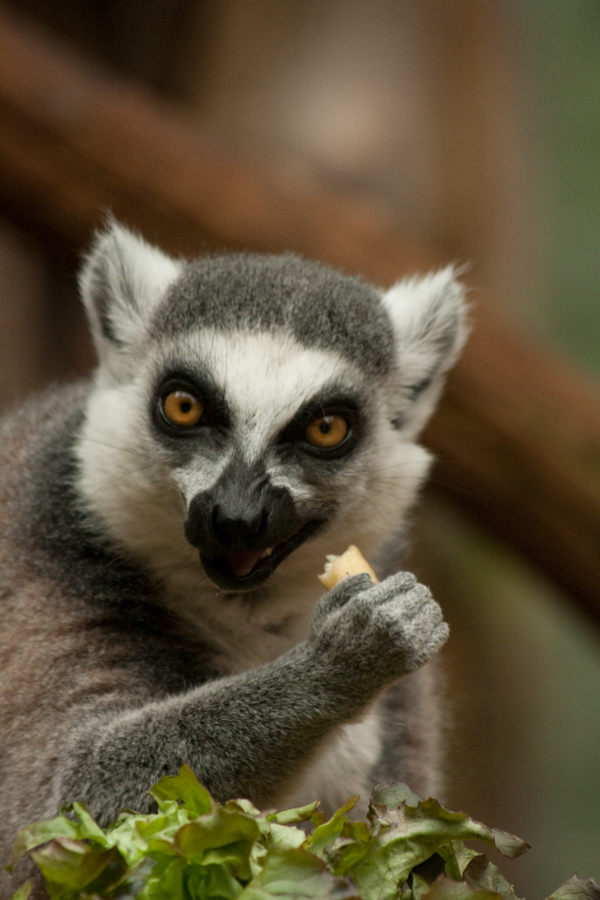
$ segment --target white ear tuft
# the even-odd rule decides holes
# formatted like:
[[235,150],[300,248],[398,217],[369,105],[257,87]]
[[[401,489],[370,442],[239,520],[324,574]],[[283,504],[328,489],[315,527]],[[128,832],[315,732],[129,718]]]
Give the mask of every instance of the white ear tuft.
[[168,287],[179,275],[181,263],[165,254],[111,218],[104,230],[96,233],[95,239],[79,274],[79,286],[90,323],[95,344],[101,361],[114,357],[115,352],[131,346],[140,340],[153,310],[166,293]]
[[396,368],[399,384],[396,424],[412,436],[419,432],[431,414],[442,388],[445,374],[457,359],[468,334],[464,285],[455,280],[455,269],[451,266],[421,278],[407,279],[395,285],[383,295],[382,301],[392,321],[396,342]]

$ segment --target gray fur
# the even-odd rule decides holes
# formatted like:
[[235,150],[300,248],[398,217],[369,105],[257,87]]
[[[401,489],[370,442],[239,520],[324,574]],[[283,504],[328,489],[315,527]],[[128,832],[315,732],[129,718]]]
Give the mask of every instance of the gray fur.
[[[431,594],[408,573],[394,573],[403,520],[427,467],[428,456],[413,441],[440,391],[441,378],[464,337],[460,291],[449,292],[450,274],[434,276],[422,311],[399,286],[399,306],[389,314],[378,290],[298,257],[223,256],[188,264],[170,260],[113,222],[92,248],[81,275],[82,289],[101,363],[94,382],[50,390],[0,422],[0,787],[4,811],[0,821],[0,856],[7,857],[15,832],[27,822],[53,816],[62,804],[81,799],[103,824],[123,806],[150,812],[149,785],[187,761],[218,800],[245,795],[261,806],[321,799],[328,813],[357,787],[364,794],[381,777],[405,779],[421,794],[438,788],[437,685],[429,660],[447,639],[447,627]],[[190,379],[213,414],[210,424],[184,436],[172,434],[160,419],[161,384],[175,371]],[[346,410],[353,436],[347,450],[325,459],[302,444],[303,422],[334,401]],[[327,552],[340,552],[352,539],[368,552],[384,580],[376,586],[364,575],[346,580],[321,598],[316,576]],[[210,552],[225,540],[214,525],[217,509],[232,530],[233,553],[273,550],[248,577],[212,572]],[[0,898],[8,898],[30,871],[25,861],[11,878],[0,874]],[[427,376],[432,379],[415,398],[406,387]]]
[[368,372],[381,373],[388,371],[393,359],[393,336],[389,321],[380,306],[376,289],[359,278],[336,272],[316,262],[305,260],[292,254],[277,256],[239,253],[202,258],[186,266],[155,315],[151,332],[158,337],[182,335],[198,325],[223,329],[282,330],[290,332],[303,345],[332,349],[357,363]]
[[152,801],[142,795],[139,785],[150,783],[187,761],[200,775],[214,797],[251,796],[262,808],[282,793],[285,784],[305,765],[330,729],[359,715],[382,689],[428,660],[445,643],[448,633],[439,608],[427,590],[403,572],[374,587],[367,575],[349,579],[328,595],[326,604],[318,604],[309,639],[263,667],[231,678],[213,680],[209,684],[121,715],[95,716],[75,731],[69,742],[69,760],[58,780],[60,795],[83,799],[104,822],[121,806],[150,808]]

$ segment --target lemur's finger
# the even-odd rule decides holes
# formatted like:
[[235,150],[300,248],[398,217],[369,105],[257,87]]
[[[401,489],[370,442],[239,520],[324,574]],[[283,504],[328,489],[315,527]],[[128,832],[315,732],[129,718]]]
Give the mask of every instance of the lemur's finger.
[[426,662],[438,652],[440,651],[447,641],[449,636],[449,627],[446,622],[442,621],[435,627],[415,654],[413,660],[415,669]]
[[391,599],[413,590],[417,585],[417,579],[411,572],[405,571],[400,571],[383,580],[376,589],[374,595],[383,600],[386,595]]
[[365,572],[345,578],[323,596],[319,601],[316,609],[321,613],[326,615],[334,610],[342,607],[354,596],[373,587],[373,584],[369,576]]

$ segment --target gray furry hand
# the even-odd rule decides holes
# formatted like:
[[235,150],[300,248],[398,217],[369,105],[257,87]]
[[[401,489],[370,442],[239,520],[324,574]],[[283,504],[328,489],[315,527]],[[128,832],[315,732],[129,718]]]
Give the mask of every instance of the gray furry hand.
[[441,609],[425,586],[418,583],[411,573],[401,572],[374,586],[368,575],[358,575],[345,579],[321,598],[315,609],[309,641],[320,658],[338,671],[342,668],[348,681],[359,679],[362,686],[376,691],[423,664],[443,646],[449,634],[448,626],[443,620]]

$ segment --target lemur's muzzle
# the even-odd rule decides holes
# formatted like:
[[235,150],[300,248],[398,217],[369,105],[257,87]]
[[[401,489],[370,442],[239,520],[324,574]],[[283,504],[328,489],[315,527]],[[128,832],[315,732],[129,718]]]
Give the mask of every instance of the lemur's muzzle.
[[237,590],[255,587],[267,578],[280,562],[321,526],[321,521],[303,519],[298,513],[292,498],[285,488],[272,485],[266,472],[262,468],[249,466],[242,461],[234,461],[211,489],[195,496],[189,506],[185,529],[186,537],[191,544],[199,549],[201,561],[206,572],[217,585],[228,590]]

